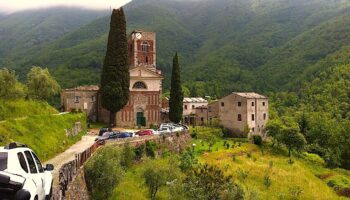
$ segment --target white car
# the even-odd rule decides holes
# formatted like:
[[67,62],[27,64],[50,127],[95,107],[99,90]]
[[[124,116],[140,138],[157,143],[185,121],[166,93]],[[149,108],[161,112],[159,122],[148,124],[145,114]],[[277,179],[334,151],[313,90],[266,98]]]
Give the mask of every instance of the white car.
[[31,200],[42,200],[51,198],[52,191],[52,187],[53,179],[51,171],[53,170],[53,165],[48,164],[45,168],[43,168],[40,161],[34,152],[25,145],[17,143],[11,143],[4,147],[0,147],[0,199],[8,199]]
[[155,134],[167,134],[171,133],[171,131],[169,127],[167,126],[163,126],[157,130]]

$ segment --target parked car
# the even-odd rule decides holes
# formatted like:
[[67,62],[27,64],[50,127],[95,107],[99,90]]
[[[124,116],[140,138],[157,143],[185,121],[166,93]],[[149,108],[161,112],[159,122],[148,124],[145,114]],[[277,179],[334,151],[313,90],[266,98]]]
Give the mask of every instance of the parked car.
[[132,133],[128,132],[122,132],[118,134],[118,138],[127,138],[132,137]]
[[118,137],[119,132],[114,131],[112,132],[107,132],[103,133],[103,135],[96,138],[95,141],[103,141],[113,139],[119,138]]
[[154,135],[153,134],[154,131],[150,130],[140,130],[142,131],[138,131],[136,134],[140,136],[150,135]]
[[171,133],[171,131],[169,127],[163,126],[163,127],[159,129],[156,131],[158,135],[159,134],[167,134]]
[[42,165],[36,154],[29,148],[25,145],[17,143],[11,143],[4,147],[0,147],[0,199],[8,199],[31,200],[39,200],[50,199],[52,194],[52,187],[53,179],[51,171],[54,169],[53,165],[47,164],[45,168]]
[[108,132],[112,132],[112,129],[110,128],[104,127],[100,129],[99,132],[99,136],[102,136],[104,134],[102,133]]

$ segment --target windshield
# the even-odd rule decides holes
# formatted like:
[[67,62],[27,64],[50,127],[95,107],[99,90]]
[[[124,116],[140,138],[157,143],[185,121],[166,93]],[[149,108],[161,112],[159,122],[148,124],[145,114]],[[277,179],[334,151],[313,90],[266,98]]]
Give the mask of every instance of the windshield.
[[2,152],[0,152],[0,171],[3,171],[7,169],[7,163],[8,157],[8,153]]

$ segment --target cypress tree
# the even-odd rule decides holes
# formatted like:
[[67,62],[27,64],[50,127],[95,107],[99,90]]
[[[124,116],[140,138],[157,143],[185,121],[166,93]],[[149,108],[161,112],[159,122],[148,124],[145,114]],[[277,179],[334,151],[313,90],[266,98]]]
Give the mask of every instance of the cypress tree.
[[122,8],[118,9],[114,9],[112,13],[110,24],[110,28],[108,40],[107,50],[103,65],[103,69],[101,77],[100,94],[102,107],[110,111],[110,124],[115,125],[116,120],[115,119],[116,113],[120,110],[127,104],[129,97],[129,89],[130,79],[128,61],[127,41],[126,30],[126,22],[124,12]]
[[183,98],[184,98],[182,89],[181,84],[181,79],[180,74],[181,72],[179,64],[178,57],[177,53],[176,53],[173,59],[173,65],[171,81],[171,87],[169,105],[169,120],[175,123],[179,123],[181,121],[183,112]]

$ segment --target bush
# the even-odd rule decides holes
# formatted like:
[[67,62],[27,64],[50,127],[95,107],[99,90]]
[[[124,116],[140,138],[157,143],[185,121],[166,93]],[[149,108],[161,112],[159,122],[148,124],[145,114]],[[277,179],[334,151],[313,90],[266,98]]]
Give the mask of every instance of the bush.
[[264,185],[268,188],[271,186],[272,182],[270,177],[269,174],[265,174],[264,179]]
[[261,146],[262,144],[262,137],[259,135],[253,135],[253,141],[255,145]]
[[156,154],[157,144],[155,142],[151,141],[146,141],[145,145],[146,143],[145,148],[146,154],[148,157],[155,158]]
[[135,157],[136,160],[140,160],[143,156],[145,152],[145,144],[143,144],[139,146],[134,149]]
[[124,170],[120,164],[120,155],[119,150],[114,147],[106,146],[99,150],[96,155],[91,158],[85,166],[84,169],[87,186],[92,198],[97,200],[104,199],[108,199],[112,195],[113,191],[118,184],[121,180],[124,174]]
[[131,167],[133,162],[135,158],[135,153],[133,149],[132,149],[128,143],[127,142],[124,146],[123,151],[122,149],[121,160],[121,164],[125,169]]

